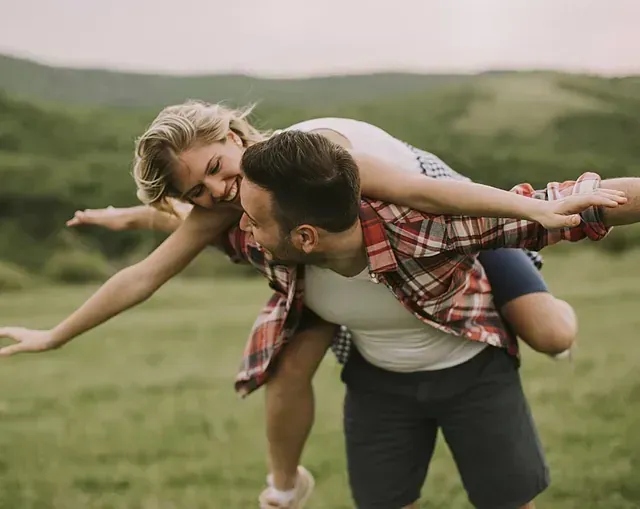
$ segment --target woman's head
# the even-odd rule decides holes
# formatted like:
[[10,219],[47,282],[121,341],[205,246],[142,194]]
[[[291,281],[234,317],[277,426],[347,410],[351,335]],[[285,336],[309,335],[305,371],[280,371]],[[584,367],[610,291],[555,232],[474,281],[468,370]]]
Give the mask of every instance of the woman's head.
[[218,202],[233,202],[238,200],[239,179],[241,174],[240,161],[245,147],[264,139],[266,135],[253,127],[246,119],[252,109],[236,110],[220,105],[194,101],[190,101],[180,105],[170,106],[162,110],[147,130],[136,142],[134,170],[138,198],[144,203],[165,209],[171,209],[170,199],[189,202],[207,208],[212,208]]

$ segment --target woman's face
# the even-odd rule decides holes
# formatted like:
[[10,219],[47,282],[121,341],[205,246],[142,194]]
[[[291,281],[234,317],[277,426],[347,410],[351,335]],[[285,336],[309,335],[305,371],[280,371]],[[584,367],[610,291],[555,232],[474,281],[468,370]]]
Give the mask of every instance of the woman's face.
[[198,144],[180,154],[178,158],[180,162],[173,175],[173,185],[180,193],[180,199],[204,208],[214,208],[218,203],[239,204],[239,195],[240,183],[242,178],[240,164],[244,148],[239,137],[234,133],[230,133],[223,142],[216,142],[204,145]]

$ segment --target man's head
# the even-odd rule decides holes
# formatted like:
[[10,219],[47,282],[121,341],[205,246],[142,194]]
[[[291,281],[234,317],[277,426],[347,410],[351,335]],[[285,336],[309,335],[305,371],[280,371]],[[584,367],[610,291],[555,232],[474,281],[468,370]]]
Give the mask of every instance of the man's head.
[[360,183],[357,165],[348,151],[318,134],[295,131],[285,131],[265,141],[257,143],[247,148],[241,160],[241,165],[245,176],[241,186],[240,197],[245,213],[241,221],[242,228],[253,233],[255,240],[277,260],[298,263],[321,263],[326,257],[327,241],[331,236],[349,231],[357,223],[360,203]]

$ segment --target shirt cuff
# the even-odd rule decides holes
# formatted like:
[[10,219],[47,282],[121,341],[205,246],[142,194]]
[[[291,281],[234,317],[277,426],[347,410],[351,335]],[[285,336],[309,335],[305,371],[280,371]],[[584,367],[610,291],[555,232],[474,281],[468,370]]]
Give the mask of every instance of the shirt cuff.
[[[595,241],[603,239],[609,232],[612,228],[606,226],[604,222],[604,216],[602,207],[591,207],[581,213],[582,222],[581,226],[587,238]],[[575,183],[572,194],[587,194],[592,193],[600,188],[601,184],[601,178],[598,174],[591,172],[587,172],[580,176]]]

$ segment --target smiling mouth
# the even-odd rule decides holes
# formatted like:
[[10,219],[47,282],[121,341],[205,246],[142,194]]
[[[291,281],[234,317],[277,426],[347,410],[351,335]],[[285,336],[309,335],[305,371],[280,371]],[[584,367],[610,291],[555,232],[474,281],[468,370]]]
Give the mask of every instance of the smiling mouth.
[[268,260],[272,260],[273,258],[272,253],[263,246],[257,242],[255,242],[256,246],[260,252],[262,252]]
[[239,194],[240,180],[240,178],[237,178],[231,186],[228,192],[225,196],[222,201],[226,202],[230,202],[235,201]]

